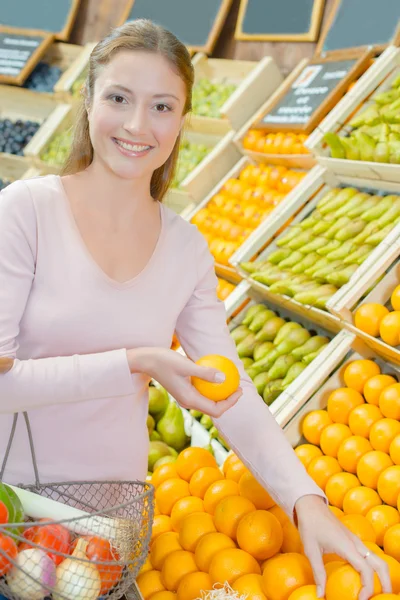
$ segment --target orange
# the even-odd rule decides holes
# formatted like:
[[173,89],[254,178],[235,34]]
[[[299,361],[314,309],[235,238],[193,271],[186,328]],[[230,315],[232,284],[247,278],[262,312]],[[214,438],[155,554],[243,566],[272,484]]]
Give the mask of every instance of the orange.
[[297,456],[303,464],[306,469],[307,469],[311,461],[315,458],[322,455],[322,451],[317,446],[310,444],[303,444],[295,447],[295,452]]
[[243,516],[250,512],[256,510],[255,506],[249,499],[239,496],[230,496],[221,500],[216,507],[214,515],[214,521],[216,529],[220,532],[225,534],[235,541],[236,539],[236,533],[239,522]]
[[345,514],[360,514],[365,516],[371,508],[382,504],[381,499],[376,491],[366,487],[360,486],[361,487],[354,488],[348,491],[343,500],[343,510]]
[[340,465],[347,472],[355,474],[357,471],[357,464],[361,457],[368,452],[372,451],[372,447],[369,441],[363,437],[359,436],[353,436],[343,441],[339,448],[337,458]]
[[360,459],[357,465],[357,475],[362,485],[369,487],[376,490],[377,488],[378,480],[380,475],[384,470],[393,465],[393,463],[389,456],[384,452],[374,450],[365,454]]
[[161,591],[151,596],[150,600],[177,600],[177,598],[176,593],[165,590],[166,591]]
[[153,570],[153,567],[150,559],[150,555],[148,555],[145,562],[141,568],[139,572],[139,574],[141,574],[147,571]]
[[367,403],[379,406],[379,398],[382,391],[388,386],[396,383],[396,379],[389,375],[384,374],[380,374],[369,379],[365,384],[363,393]]
[[233,590],[246,597],[246,600],[267,600],[267,599],[263,591],[262,583],[263,581],[262,575],[250,574],[248,575],[244,575],[240,577],[236,580],[232,586]]
[[263,571],[263,588],[268,600],[287,600],[292,592],[301,587],[306,585],[313,584],[313,575],[310,563],[304,555],[297,553],[288,553],[279,555],[270,559],[267,562]]
[[162,483],[166,480],[179,477],[176,468],[175,463],[166,463],[156,468],[152,475],[151,481],[152,485],[156,488]]
[[183,519],[187,516],[192,513],[196,513],[204,511],[204,506],[203,501],[199,498],[191,496],[187,496],[178,500],[174,505],[171,512],[171,520],[172,528],[175,532],[179,532],[181,523]]
[[379,332],[380,324],[382,320],[389,312],[383,305],[375,303],[366,303],[358,308],[355,313],[354,320],[355,326],[362,331],[374,337],[379,337]]
[[312,585],[302,586],[290,594],[288,600],[319,600],[316,591],[316,585]]
[[196,598],[200,598],[202,595],[202,591],[207,591],[212,589],[211,577],[207,573],[199,572],[196,573],[189,573],[182,578],[179,584],[177,592],[177,600],[192,600]]
[[396,593],[400,593],[400,563],[393,557],[382,553],[381,557],[387,564],[389,568],[391,584],[392,584],[392,591]]
[[235,548],[233,549],[225,549],[218,552],[214,555],[209,568],[209,574],[213,584],[218,583],[223,583],[228,582],[231,586],[239,577],[250,574],[261,574],[261,569],[255,558],[246,552],[240,549]]
[[170,515],[174,504],[180,499],[189,495],[189,486],[187,482],[179,478],[175,478],[173,479],[169,479],[160,484],[155,493],[155,498],[161,514]]
[[238,390],[240,382],[240,377],[239,372],[235,364],[229,359],[225,357],[217,355],[207,355],[196,361],[197,365],[209,368],[214,368],[225,374],[225,380],[221,383],[213,383],[197,377],[192,377],[192,383],[199,393],[205,397],[216,402],[226,399]]
[[400,435],[397,435],[392,441],[389,448],[390,457],[395,464],[398,465],[400,464]]
[[206,466],[218,468],[218,466],[214,457],[209,451],[203,448],[195,447],[189,447],[179,453],[175,464],[179,476],[186,481],[189,482],[194,473],[199,469]]
[[321,434],[324,428],[332,423],[332,419],[329,417],[328,413],[324,410],[314,410],[307,414],[304,419],[302,425],[302,429],[303,435],[307,441],[312,444],[319,445],[320,441]]
[[275,555],[280,550],[283,540],[283,535],[282,528],[278,520],[266,510],[257,510],[246,515],[240,520],[237,530],[237,542],[239,547],[250,554],[259,561],[268,559]]
[[350,413],[355,407],[364,403],[364,400],[361,394],[355,390],[347,388],[338,388],[331,393],[328,399],[327,405],[327,409],[329,416],[333,422],[339,423],[348,424],[348,421]]
[[198,567],[201,571],[208,572],[211,561],[215,554],[221,550],[232,548],[236,548],[234,541],[229,537],[224,534],[217,532],[213,532],[205,535],[200,539],[196,547],[195,554],[195,560]]
[[383,544],[384,552],[388,555],[396,559],[396,560],[400,560],[400,524],[395,524],[386,531],[384,537]]
[[[326,592],[325,596],[326,600],[357,600],[362,587],[361,576],[351,565],[346,565],[335,571],[328,577],[326,587]],[[374,594],[377,594],[381,592],[381,586],[377,575],[375,573],[374,578]]]
[[326,577],[328,578],[330,574],[346,564],[344,560],[333,560],[325,564]]
[[349,427],[353,435],[360,436],[365,438],[369,437],[370,430],[373,424],[383,417],[381,410],[377,406],[369,404],[363,404],[353,409],[349,416]]
[[336,518],[340,520],[343,518],[344,514],[343,510],[340,509],[334,506],[329,506],[329,508]]
[[332,562],[337,562],[343,560],[340,556],[334,553],[325,553],[327,554],[323,554],[323,561],[324,565],[326,565]]
[[194,552],[198,543],[202,536],[216,531],[213,519],[211,515],[205,512],[195,512],[183,518],[180,526],[179,537],[179,541],[182,547],[190,552]]
[[275,516],[278,520],[280,523],[282,527],[285,523],[290,521],[289,517],[281,507],[277,505],[275,505],[275,506],[269,509],[269,512]]
[[384,535],[389,528],[400,523],[400,516],[398,510],[393,507],[384,505],[380,505],[370,509],[366,515],[366,517],[374,529],[376,534],[376,542],[379,546],[383,546]]
[[346,386],[359,392],[359,393],[363,393],[363,389],[366,382],[372,377],[380,374],[380,368],[374,361],[367,359],[361,359],[350,362],[344,371],[343,375]]
[[353,434],[348,426],[341,423],[333,423],[325,427],[321,434],[320,439],[320,446],[322,451],[324,455],[333,457],[337,458],[337,454],[341,443]]
[[236,462],[229,466],[226,471],[225,475],[226,479],[231,480],[232,480],[238,483],[243,474],[248,472],[247,468],[242,461],[239,460],[239,462]]
[[172,527],[171,518],[166,515],[155,515],[153,519],[151,541],[152,542],[160,535],[164,533],[172,531]]
[[400,492],[400,465],[395,465],[390,467],[389,467],[380,474],[378,481],[377,491],[384,502],[389,505],[395,507],[397,506],[397,502]]
[[281,548],[281,553],[298,553],[302,554],[304,551],[303,544],[299,532],[297,528],[291,521],[286,521],[282,527],[283,537],[283,542]]
[[399,600],[399,595],[391,593],[384,593],[382,594],[375,595],[370,599],[373,600]]
[[238,484],[234,481],[230,480],[222,480],[211,484],[205,494],[204,499],[204,507],[205,511],[211,514],[214,514],[217,504],[224,498],[231,496],[239,496],[239,488]]
[[393,291],[391,297],[391,304],[394,311],[399,311],[400,309],[400,285],[398,285]]
[[216,481],[224,479],[224,476],[218,468],[212,467],[202,467],[195,472],[192,476],[190,480],[189,485],[190,492],[192,496],[196,496],[203,499],[206,492],[210,485]]
[[252,474],[249,470],[247,473],[243,474],[239,481],[239,495],[248,499],[254,504],[257,509],[262,509],[267,510],[276,504],[267,492]]
[[381,319],[380,328],[380,336],[384,342],[391,346],[395,346],[399,345],[400,341],[400,311],[394,311],[389,313]]
[[385,553],[383,551],[376,543],[374,543],[368,542],[364,542],[364,545],[371,551],[380,556]]
[[138,586],[142,596],[143,596],[144,600],[149,600],[151,596],[152,596],[158,592],[165,590],[162,580],[160,571],[152,570],[139,575],[136,580]]
[[325,489],[326,495],[330,504],[342,510],[344,497],[349,490],[360,485],[358,478],[354,474],[342,472],[332,475],[328,480]]
[[399,421],[400,417],[400,384],[397,383],[392,385],[385,388],[381,393],[379,400],[379,407],[382,413],[385,417],[394,419]]
[[229,467],[235,463],[241,462],[239,458],[236,454],[232,453],[230,453],[225,460],[222,466],[223,473],[226,474],[226,472]]
[[355,535],[364,542],[364,541],[368,541],[374,543],[376,542],[376,534],[374,529],[372,525],[366,517],[359,514],[352,515],[345,515],[341,521],[345,527],[351,531]]
[[197,572],[197,565],[196,565],[193,553],[183,550],[178,550],[171,553],[165,558],[161,574],[162,576],[162,580],[167,590],[172,591],[177,591],[180,582],[184,576],[190,573]]
[[177,550],[181,550],[183,548],[179,542],[179,535],[175,532],[168,532],[159,536],[153,543],[151,549],[150,559],[154,569],[161,570],[165,559],[169,554]]
[[371,428],[369,438],[372,446],[375,450],[379,450],[383,452],[389,453],[390,444],[397,435],[400,434],[400,423],[394,419],[384,418],[374,424]]
[[324,490],[328,481],[331,476],[342,471],[337,459],[333,457],[326,456],[322,456],[314,459],[310,464],[308,468],[308,473],[321,489]]

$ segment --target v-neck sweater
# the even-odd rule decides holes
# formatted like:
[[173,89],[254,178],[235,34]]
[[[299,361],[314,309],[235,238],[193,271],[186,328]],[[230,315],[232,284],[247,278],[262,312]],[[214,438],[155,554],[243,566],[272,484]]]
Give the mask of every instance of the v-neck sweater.
[[[291,515],[296,501],[306,494],[324,494],[308,475],[245,371],[228,330],[224,304],[217,299],[214,262],[204,238],[194,226],[161,204],[162,227],[158,242],[148,263],[138,275],[126,283],[118,283],[107,276],[92,258],[81,237],[59,177],[51,175],[12,183],[0,193],[0,356],[15,358],[12,370],[0,376],[0,467],[6,451],[15,413],[28,412],[41,481],[112,480],[144,480],[147,473],[148,435],[147,426],[149,377],[144,374],[130,374],[126,349],[144,347],[170,347],[175,330],[187,355],[194,361],[207,354],[221,354],[234,361],[240,372],[243,395],[236,405],[214,421],[223,436],[277,502]],[[19,414],[3,481],[16,484],[35,481],[24,417]]]

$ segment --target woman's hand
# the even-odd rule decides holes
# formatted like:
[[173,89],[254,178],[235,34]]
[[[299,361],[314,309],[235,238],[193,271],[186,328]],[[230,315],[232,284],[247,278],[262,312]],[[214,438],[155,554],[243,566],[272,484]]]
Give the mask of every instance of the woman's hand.
[[359,596],[358,600],[367,600],[373,595],[374,583],[374,572],[378,575],[384,593],[392,592],[388,564],[372,552],[336,518],[327,506],[322,498],[318,496],[309,495],[303,497],[298,500],[295,507],[298,521],[298,527],[302,540],[305,553],[309,559],[313,570],[315,582],[317,586],[317,596],[323,599],[325,592],[326,574],[322,557],[324,553],[336,553],[349,563],[360,573],[363,586]]
[[175,351],[162,348],[141,348],[126,351],[131,372],[138,372],[145,373],[160,383],[183,408],[198,410],[212,417],[218,418],[236,403],[243,393],[240,388],[226,400],[215,402],[208,399],[201,395],[191,383],[191,377],[195,376],[210,382],[223,383],[225,375],[216,369],[199,366],[189,359]]

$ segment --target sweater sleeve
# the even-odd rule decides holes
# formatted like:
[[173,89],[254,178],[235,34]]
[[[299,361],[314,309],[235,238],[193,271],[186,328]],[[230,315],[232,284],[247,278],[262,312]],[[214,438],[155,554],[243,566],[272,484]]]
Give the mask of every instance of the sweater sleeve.
[[308,475],[267,406],[258,394],[251,380],[244,369],[226,323],[227,316],[223,303],[218,300],[216,293],[217,280],[214,267],[214,261],[202,236],[196,232],[197,242],[197,259],[198,281],[191,298],[179,316],[176,331],[183,348],[192,361],[208,354],[219,354],[230,358],[236,365],[240,372],[243,395],[234,407],[225,412],[221,417],[215,420],[215,424],[232,449],[241,459],[278,504],[293,518],[295,504],[300,497],[307,495],[318,495],[325,498],[323,492]]
[[37,226],[35,210],[28,186],[25,182],[19,181],[10,185],[0,193],[0,357],[10,357],[15,359],[11,370],[0,376],[0,413],[12,413],[46,405],[77,402],[117,396],[125,396],[133,393],[133,385],[125,349],[121,349],[95,354],[79,355],[31,360],[17,360],[20,322],[24,313],[34,279],[37,247]]

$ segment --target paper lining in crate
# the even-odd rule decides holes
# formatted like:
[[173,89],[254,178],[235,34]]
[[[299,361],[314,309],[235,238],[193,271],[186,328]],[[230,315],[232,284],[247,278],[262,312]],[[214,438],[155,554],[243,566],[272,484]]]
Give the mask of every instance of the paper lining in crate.
[[[289,266],[281,259],[275,263],[276,270],[288,272],[288,277],[277,276],[276,281],[281,280],[281,285],[272,286],[255,280],[240,265],[247,261],[266,261],[271,254],[280,247],[279,243],[288,232],[279,233],[271,244],[271,239],[284,224],[292,217],[291,227],[304,223],[304,228],[290,230],[295,246],[299,242],[300,236],[312,230],[306,228],[305,218],[313,224],[324,225],[320,214],[315,222],[310,216],[319,202],[332,190],[353,186],[358,196],[358,209],[363,213],[365,202],[371,201],[369,197],[365,200],[366,192],[375,195],[381,193],[400,193],[400,185],[395,183],[352,179],[336,175],[317,165],[291,193],[290,202],[277,213],[274,219],[265,222],[259,229],[256,235],[251,236],[243,245],[235,258],[234,265],[243,276],[269,300],[277,293],[278,298],[300,314],[308,314],[317,322],[326,326],[340,327],[338,317],[326,311],[326,303],[330,297],[333,302],[339,292],[334,290],[348,277],[350,287],[365,273],[374,268],[376,263],[400,237],[400,224],[389,223],[386,227],[393,227],[380,243],[354,242],[370,224],[364,226],[362,219],[346,217],[349,229],[347,233],[337,217],[332,223],[339,223],[342,242],[331,239],[324,239],[325,230],[314,234],[311,243],[317,238],[319,246],[316,250],[304,252],[301,257],[301,249],[307,245],[306,241],[292,250],[291,260],[296,262]],[[318,282],[323,285],[326,276],[331,273],[334,275],[328,280],[329,285],[323,288],[315,301],[296,296],[308,290],[303,287],[310,284],[308,289],[311,296],[311,283]],[[297,289],[292,296],[284,292],[278,292],[279,287],[283,289],[285,282],[296,277],[301,277],[295,281]],[[304,257],[308,263],[308,254],[315,258],[314,263],[297,273],[290,272]],[[343,260],[348,261],[353,252],[359,252],[360,246],[364,253],[347,265]],[[328,248],[334,255],[322,264]],[[315,279],[312,270],[315,263],[319,271]],[[345,248],[347,253],[342,258],[334,254],[342,252]],[[361,228],[354,232],[350,237],[346,237],[356,226]],[[343,277],[339,279],[337,273],[345,270]],[[322,276],[321,268],[327,268],[328,272]],[[374,197],[373,202],[378,203],[382,201]],[[297,258],[293,253],[298,252]]]
[[299,64],[275,91],[249,119],[235,135],[234,141],[241,153],[249,157],[257,162],[281,165],[291,168],[311,169],[317,163],[311,152],[308,154],[270,154],[258,152],[244,148],[243,141],[249,130],[257,127],[264,116],[271,110],[282,95],[282,89],[288,85],[295,80],[307,64],[307,60],[302,60]]
[[333,368],[338,358],[343,358],[348,351],[347,332],[341,332],[337,334],[330,329],[316,324],[306,315],[297,315],[287,306],[283,304],[275,297],[275,301],[267,300],[255,289],[250,286],[247,282],[243,281],[230,295],[225,302],[228,319],[228,324],[230,331],[242,323],[245,314],[249,307],[257,303],[263,303],[280,317],[298,323],[314,335],[324,336],[330,340],[316,356],[304,369],[279,395],[268,408],[280,424],[280,413],[287,404],[293,402],[304,386],[308,387],[309,383],[321,368]]
[[192,60],[195,71],[195,84],[204,78],[214,83],[221,83],[232,84],[236,87],[220,109],[220,117],[212,117],[192,115],[190,121],[198,123],[200,128],[203,123],[211,126],[224,123],[227,132],[231,129],[238,130],[260,107],[281,83],[283,79],[275,62],[271,57],[263,57],[259,62],[238,60],[209,58],[204,53],[198,52]]
[[367,359],[374,360],[379,366],[383,374],[394,375],[400,382],[400,371],[399,367],[383,360],[370,348],[350,332],[343,332],[347,337],[347,347],[348,351],[343,361],[343,356],[338,356],[333,370],[330,364],[326,369],[323,365],[316,373],[308,389],[303,388],[296,396],[292,404],[288,403],[280,413],[280,421],[286,437],[293,447],[305,442],[302,433],[302,423],[306,415],[313,410],[326,409],[328,398],[331,392],[340,387],[344,387],[343,373],[348,364],[354,360]]
[[390,88],[392,81],[400,75],[400,48],[391,47],[386,50],[362,76],[353,87],[339,102],[335,107],[308,138],[306,145],[313,153],[319,164],[339,175],[387,181],[400,182],[400,165],[386,162],[374,162],[336,158],[330,157],[330,151],[324,141],[324,134],[329,133],[347,133],[352,129],[347,125],[351,118],[365,110],[369,104],[373,104],[370,98],[377,93],[386,91]]
[[86,71],[88,66],[90,55],[96,43],[89,43],[84,46],[80,47],[80,51],[77,55],[74,60],[65,71],[57,83],[54,89],[56,96],[60,101],[71,102],[80,101],[81,97],[80,90],[86,76]]
[[[215,196],[219,194],[227,182],[231,179],[238,178],[246,166],[258,164],[248,157],[242,157],[226,175],[221,180],[218,184],[204,199],[201,203],[188,210],[185,214],[185,219],[195,222],[196,216],[202,210],[207,207],[209,203]],[[219,260],[215,254],[216,262],[216,271],[218,275],[225,277],[230,281],[237,284],[241,279],[235,269],[229,265],[227,260]],[[279,204],[273,208],[269,205],[264,207],[270,211],[265,218],[264,224],[268,220],[274,218],[276,212],[288,203],[293,192],[293,190],[287,193],[283,200],[281,200]],[[229,219],[235,215],[229,213],[223,216]],[[235,251],[230,259],[234,261],[236,254],[240,249]],[[259,225],[251,235],[254,235],[262,225]],[[239,197],[237,201],[239,203],[243,202]],[[235,198],[227,197],[227,201]],[[265,187],[266,194],[269,188]],[[298,189],[299,183],[294,189]],[[215,240],[219,239],[217,234]],[[297,170],[302,172],[301,168]],[[286,193],[283,191],[282,196]]]
[[[356,327],[354,317],[356,310],[361,306],[368,303],[376,303],[385,306],[390,310],[395,310],[391,307],[390,300],[392,292],[400,284],[400,239],[388,246],[386,251],[375,264],[374,268],[366,271],[351,285],[344,286],[333,300],[328,303],[327,308],[341,320],[344,327],[359,337],[380,356],[395,364],[400,366],[400,353],[399,346],[391,346],[383,341],[380,337],[374,337]],[[371,290],[365,297],[364,294],[369,290]]]

